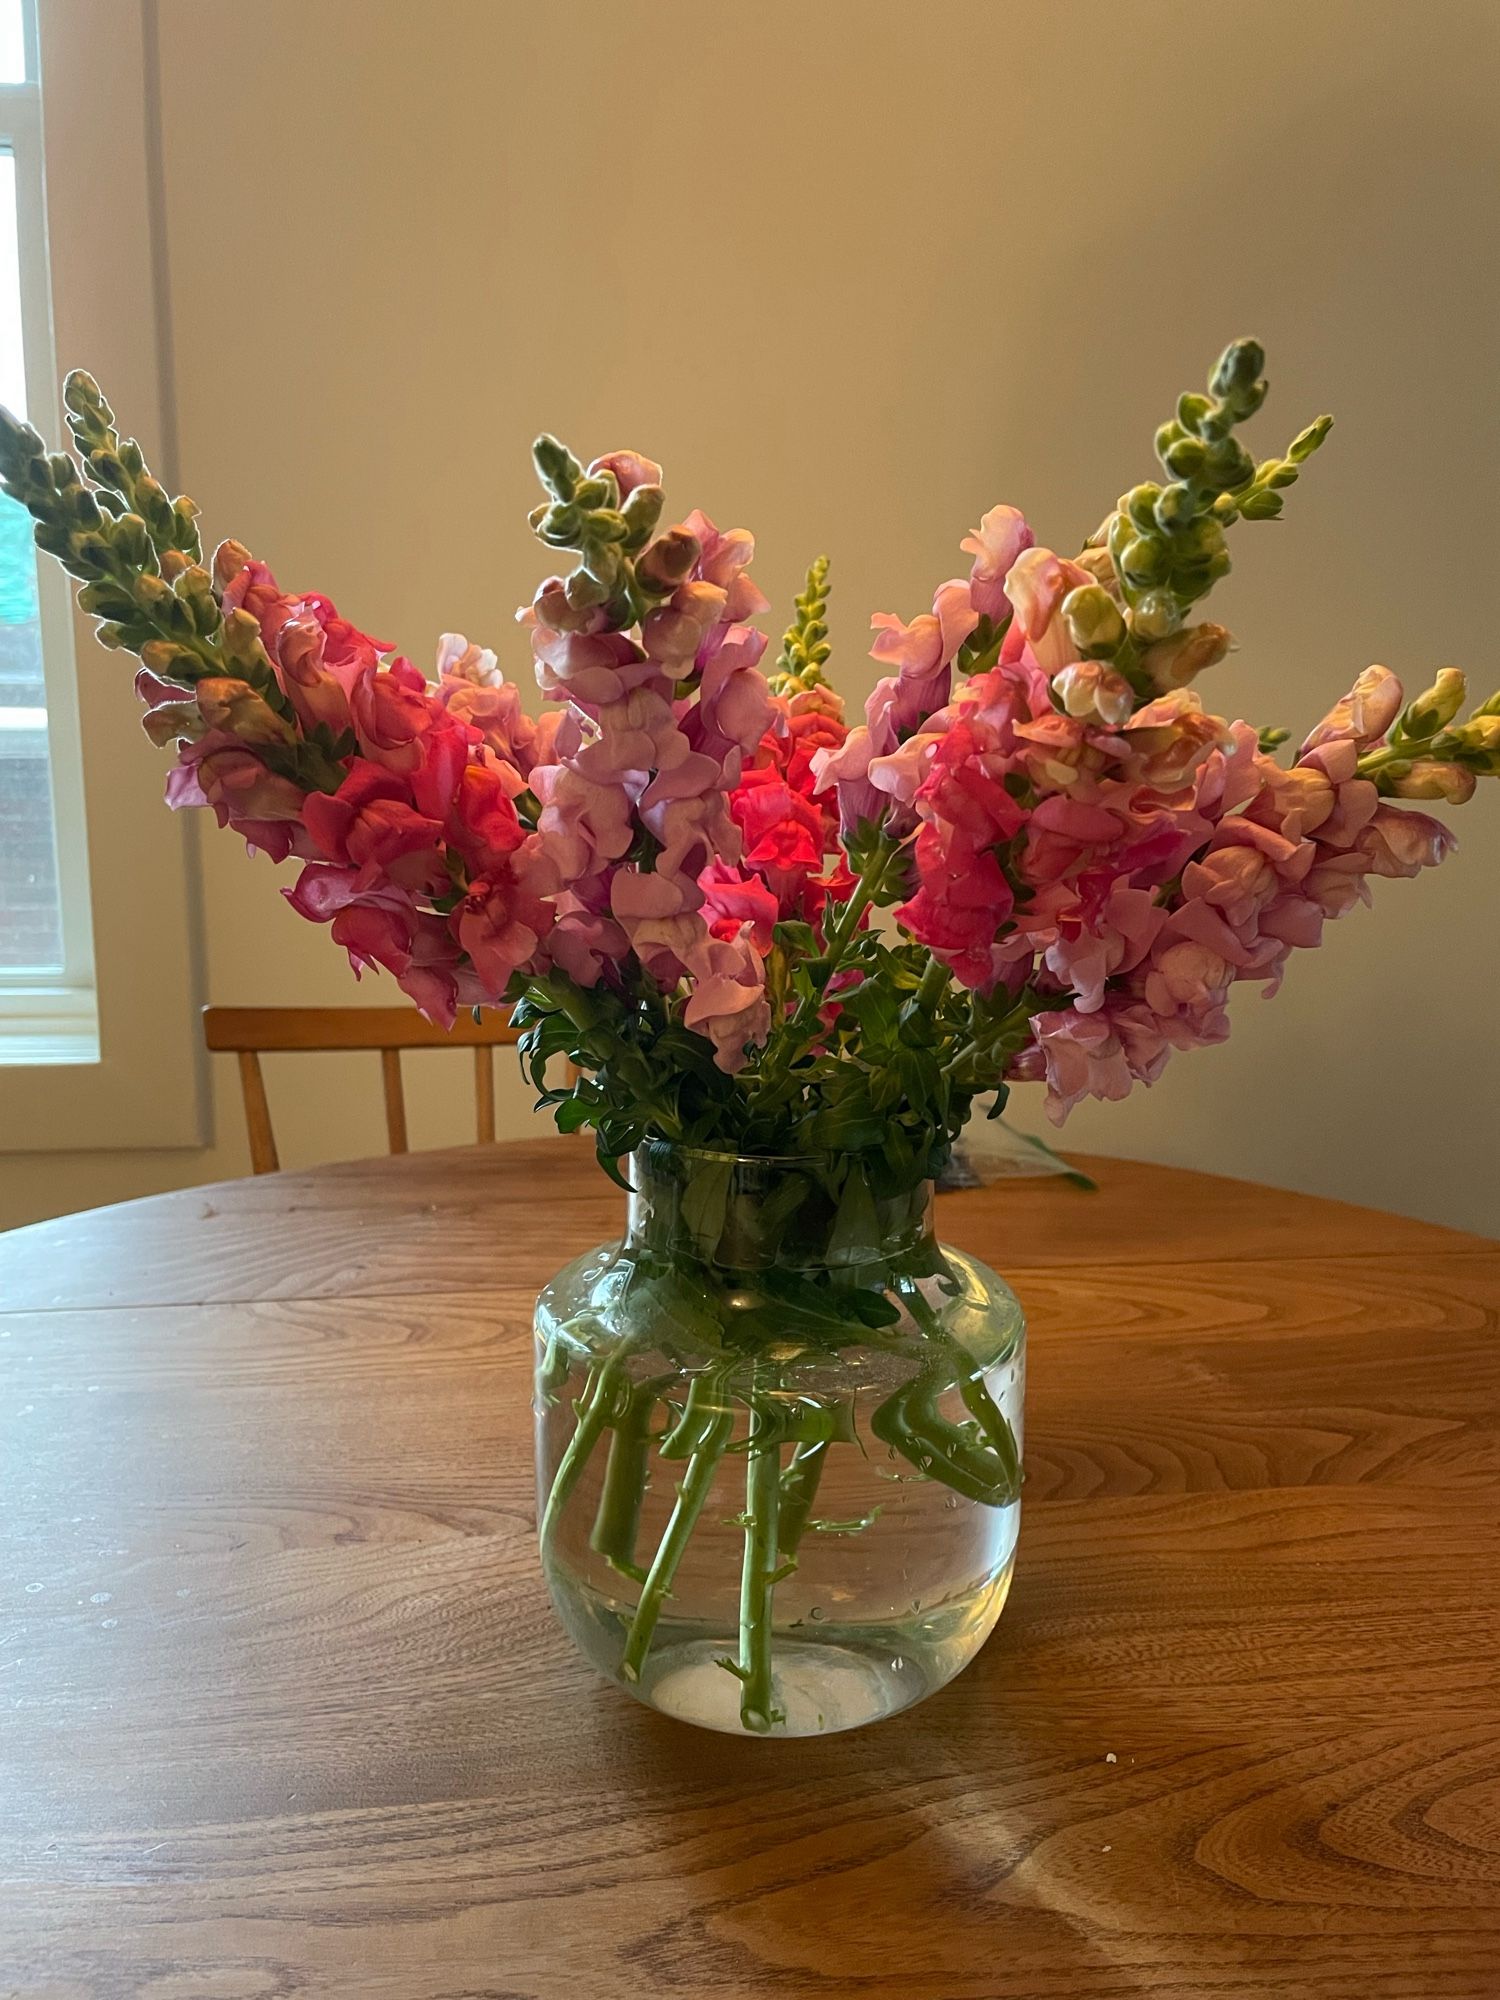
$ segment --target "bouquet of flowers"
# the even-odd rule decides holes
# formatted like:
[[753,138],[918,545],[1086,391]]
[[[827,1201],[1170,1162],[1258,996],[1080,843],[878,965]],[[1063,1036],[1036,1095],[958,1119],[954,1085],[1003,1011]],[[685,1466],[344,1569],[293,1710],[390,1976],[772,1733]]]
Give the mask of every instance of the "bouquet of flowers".
[[[1414,876],[1449,853],[1453,836],[1420,803],[1461,803],[1500,766],[1500,695],[1463,719],[1465,676],[1446,667],[1411,701],[1386,667],[1368,667],[1285,761],[1285,733],[1212,714],[1193,685],[1232,642],[1198,607],[1228,568],[1235,525],[1272,519],[1330,428],[1320,417],[1281,454],[1256,462],[1236,435],[1266,396],[1261,348],[1241,339],[1155,435],[1162,476],[1131,487],[1073,555],[1043,547],[1015,507],[996,505],[960,544],[969,563],[912,620],[878,614],[872,651],[884,674],[852,727],[828,678],[828,562],[815,561],[769,675],[751,537],[696,512],[664,529],[661,468],[631,451],[580,461],[550,436],[533,448],[544,497],[530,522],[564,564],[521,613],[547,712],[534,721],[490,650],[444,634],[432,678],[229,540],[205,562],[192,501],[165,493],[88,374],[69,376],[65,399],[76,459],[5,414],[0,422],[3,486],[33,514],[37,543],[72,572],[104,646],[138,654],[147,734],[174,752],[168,803],[207,807],[255,851],[298,868],[284,896],[364,970],[387,971],[430,1019],[451,1024],[459,1007],[510,1007],[542,1099],[565,1131],[590,1126],[608,1172],[650,1142],[706,1159],[782,1157],[803,1170],[775,1225],[845,1247],[765,1314],[765,1281],[747,1309],[745,1213],[710,1176],[687,1177],[677,1207],[713,1281],[684,1317],[680,1240],[635,1274],[701,1352],[751,1356],[747,1588],[740,1628],[745,1727],[775,1716],[763,1644],[790,1531],[766,1541],[770,1489],[807,1511],[782,1474],[774,1401],[765,1361],[789,1323],[828,1348],[914,1316],[933,1342],[943,1337],[916,1266],[874,1265],[983,1094],[1038,1079],[1056,1121],[1086,1095],[1115,1100],[1158,1077],[1172,1053],[1226,1038],[1230,987],[1246,979],[1274,992],[1288,961],[1387,877]],[[673,1573],[633,1564],[649,1438],[701,1469],[736,1447],[719,1417],[693,1425],[668,1389],[659,1433],[596,1353],[546,1511],[555,1517],[595,1443],[626,1437],[595,1528],[618,1571],[641,1582],[626,1662],[638,1674]],[[1007,1419],[952,1358],[882,1404],[873,1428],[926,1476],[990,1505],[1014,1500],[1017,1452]],[[549,1083],[549,1063],[566,1055],[571,1081]]]
[[1371,877],[1415,875],[1452,848],[1448,829],[1405,801],[1462,801],[1500,765],[1500,696],[1460,723],[1465,676],[1448,667],[1411,703],[1385,667],[1369,667],[1284,765],[1273,754],[1286,735],[1213,716],[1190,683],[1229,651],[1230,633],[1191,614],[1229,565],[1228,530],[1272,517],[1331,424],[1321,417],[1280,456],[1255,463],[1234,434],[1265,397],[1260,347],[1240,340],[1155,437],[1166,479],[1134,486],[1076,556],[1047,550],[1015,507],[996,506],[960,546],[973,561],[912,621],[877,614],[873,655],[886,671],[853,729],[826,675],[828,563],[815,562],[770,676],[747,531],[722,532],[700,511],[661,532],[661,469],[631,451],[580,462],[545,436],[533,453],[546,498],[531,523],[545,545],[576,558],[522,613],[548,713],[532,721],[490,651],[444,634],[433,679],[228,540],[204,566],[193,502],[166,494],[86,373],[65,387],[77,462],[5,414],[0,430],[3,486],[35,516],[37,541],[77,578],[104,645],[138,653],[147,734],[176,748],[167,802],[208,807],[259,853],[301,864],[286,899],[345,948],[355,971],[382,968],[436,1021],[464,1006],[517,1006],[535,1064],[566,1051],[579,1079],[545,1095],[564,1127],[592,1126],[608,1167],[649,1135],[733,1150],[871,1156],[899,1180],[932,1167],[978,1093],[1043,1078],[1055,1120],[1086,1094],[1113,1099],[1157,1077],[1172,1051],[1225,1038],[1230,985],[1249,978],[1274,991],[1290,954],[1369,894]]

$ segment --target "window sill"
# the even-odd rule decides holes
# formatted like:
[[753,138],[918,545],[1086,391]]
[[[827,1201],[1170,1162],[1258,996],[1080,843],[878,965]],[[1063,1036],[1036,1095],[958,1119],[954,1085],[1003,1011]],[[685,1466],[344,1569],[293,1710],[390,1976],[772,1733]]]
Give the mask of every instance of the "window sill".
[[92,989],[59,987],[0,991],[0,1066],[43,1066],[97,1064],[100,1058],[99,1022],[95,995]]

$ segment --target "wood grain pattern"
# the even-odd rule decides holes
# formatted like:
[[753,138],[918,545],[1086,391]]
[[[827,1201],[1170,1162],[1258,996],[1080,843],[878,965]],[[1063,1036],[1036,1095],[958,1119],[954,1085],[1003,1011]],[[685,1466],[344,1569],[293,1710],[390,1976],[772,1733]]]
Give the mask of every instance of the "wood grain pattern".
[[526,1337],[533,1293],[559,1261],[618,1226],[619,1205],[576,1144],[549,1140],[264,1178],[142,1202],[0,1236],[0,1391],[7,1420],[0,1564],[0,1996],[55,2000],[572,2000],[579,1994],[761,2000],[1495,2000],[1500,1993],[1500,1246],[1399,1219],[1168,1170],[1098,1161],[1099,1196],[1039,1181],[944,1197],[941,1229],[1011,1274],[1033,1321],[1026,1514],[1017,1583],[998,1633],[975,1666],[935,1700],[871,1732],[783,1745],[696,1736],[592,1680],[552,1622],[534,1560]]

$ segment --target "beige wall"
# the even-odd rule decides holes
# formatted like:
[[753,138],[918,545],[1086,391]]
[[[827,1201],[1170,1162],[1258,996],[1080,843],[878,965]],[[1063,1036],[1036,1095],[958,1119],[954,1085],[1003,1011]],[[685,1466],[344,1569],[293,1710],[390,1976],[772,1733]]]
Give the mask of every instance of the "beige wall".
[[[1492,494],[1500,455],[1496,196],[1500,13],[1490,0],[1263,0],[1249,12],[1182,0],[1048,4],[627,4],[162,0],[165,198],[183,471],[208,520],[423,660],[445,626],[491,641],[525,674],[510,616],[540,569],[526,529],[529,438],[547,425],[586,454],[625,443],[665,460],[671,505],[757,530],[760,580],[782,607],[812,553],[832,554],[843,685],[863,696],[868,612],[921,610],[983,507],[1007,497],[1063,548],[1091,527],[1120,487],[1148,474],[1151,429],[1232,334],[1257,332],[1269,346],[1273,394],[1257,435],[1270,450],[1324,406],[1340,425],[1278,526],[1237,531],[1238,570],[1215,601],[1242,641],[1213,694],[1259,721],[1305,725],[1373,658],[1418,682],[1449,660],[1496,679]],[[1242,993],[1231,1045],[1178,1060],[1153,1092],[1077,1115],[1069,1142],[1275,1181],[1500,1232],[1500,1037],[1496,1031],[1500,796],[1464,812],[1462,852],[1431,880],[1391,885],[1296,964],[1274,1005]],[[270,868],[209,831],[202,843],[209,998],[222,1002],[337,1001],[353,991],[336,953],[275,896]],[[210,1151],[0,1159],[0,1221],[245,1170],[233,1079],[221,1071]],[[312,1061],[272,1081],[291,1161],[380,1148],[374,1078],[355,1061]],[[439,1057],[413,1067],[417,1141],[465,1136],[462,1087]],[[160,761],[143,740],[124,747],[110,782],[155,787]],[[512,1131],[527,1129],[519,1085],[505,1099]]]

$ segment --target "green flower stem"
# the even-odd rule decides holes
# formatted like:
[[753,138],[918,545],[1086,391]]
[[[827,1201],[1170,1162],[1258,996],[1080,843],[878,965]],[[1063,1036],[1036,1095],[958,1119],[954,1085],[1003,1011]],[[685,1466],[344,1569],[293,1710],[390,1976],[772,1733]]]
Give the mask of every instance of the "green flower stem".
[[756,1078],[755,1095],[762,1096],[781,1081],[801,1055],[807,1038],[819,1021],[828,982],[842,967],[843,955],[857,932],[864,914],[876,900],[901,845],[880,844],[856,877],[855,887],[825,934],[822,957],[825,968],[822,991],[803,996],[780,1030],[774,1044],[774,1052]]
[[560,1514],[613,1415],[623,1373],[623,1353],[616,1353],[593,1367],[575,1407],[577,1415],[575,1428],[555,1473],[538,1531],[544,1558]]
[[732,1434],[733,1412],[723,1408],[702,1434],[702,1440],[688,1459],[673,1511],[647,1575],[626,1639],[621,1670],[626,1681],[638,1681],[653,1639],[655,1628],[679,1565],[714,1482],[718,1467]]
[[925,1012],[931,1012],[941,998],[950,978],[949,969],[934,957],[925,970],[915,996],[915,1004]]
[[622,1412],[614,1419],[607,1463],[597,1512],[590,1538],[591,1547],[621,1573],[639,1578],[643,1575],[633,1559],[648,1476],[651,1419],[656,1403],[655,1385],[642,1382],[628,1392]]
[[[968,1497],[989,1505],[1008,1505],[1020,1495],[1021,1465],[1013,1431],[967,1351],[950,1334],[913,1279],[899,1276],[895,1284],[913,1317],[947,1367],[930,1366],[876,1411],[871,1422],[876,1435],[906,1456],[923,1472]],[[956,1387],[985,1441],[981,1444],[942,1415],[937,1402],[950,1387]]]
[[659,1447],[659,1457],[668,1460],[689,1459],[701,1445],[718,1421],[722,1411],[723,1384],[716,1371],[706,1371],[692,1376],[681,1414],[663,1437]]
[[774,1706],[772,1671],[774,1593],[778,1567],[778,1536],[781,1490],[780,1455],[774,1411],[757,1402],[752,1405],[751,1434],[747,1452],[744,1545],[740,1600],[738,1676],[741,1682],[740,1716],[745,1730],[765,1734],[784,1716]]
[[[1036,1009],[1030,989],[1025,989],[1011,1009],[984,1034],[975,1036],[958,1047],[943,1067],[943,1076],[950,1081],[959,1078],[966,1065],[977,1063],[982,1067],[974,1080],[975,1087],[982,1087],[985,1067],[993,1067],[1003,1054],[1007,1062],[1014,1049],[1006,1044],[1013,1042],[1018,1030],[1022,1031],[1022,1038]],[[1002,1073],[1006,1063],[999,1061],[999,1067]]]
[[827,1456],[832,1440],[826,1437],[796,1445],[788,1469],[781,1476],[779,1527],[780,1554],[784,1561],[793,1562],[810,1518]]

